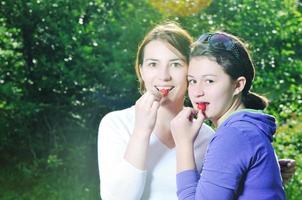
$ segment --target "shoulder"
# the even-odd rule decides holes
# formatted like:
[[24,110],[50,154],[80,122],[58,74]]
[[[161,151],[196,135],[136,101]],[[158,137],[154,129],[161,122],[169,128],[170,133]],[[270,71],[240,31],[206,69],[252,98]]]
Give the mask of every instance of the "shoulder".
[[217,160],[225,160],[226,162],[230,161],[236,163],[240,163],[240,166],[244,168],[249,165],[249,163],[253,157],[255,153],[247,136],[243,134],[242,133],[242,132],[235,127],[223,127],[218,130],[213,138],[210,142],[208,150],[209,156],[212,157],[217,158]]
[[241,129],[235,126],[226,126],[218,128],[213,139],[218,140],[218,141],[222,140],[223,143],[228,144],[239,146],[248,144],[249,142],[249,134],[247,134]]
[[217,130],[216,134],[217,138],[223,138],[223,140],[234,143],[237,142],[243,145],[248,145],[252,151],[252,149],[256,150],[260,147],[268,146],[269,147],[272,140],[272,136],[275,129],[275,122],[267,115],[261,113],[245,112],[238,112],[237,115],[234,115],[224,122]]
[[130,119],[134,118],[134,106],[124,109],[110,112],[105,115],[101,120],[101,124],[103,123],[107,123],[114,122],[132,120]]
[[229,152],[237,154],[239,150],[242,153],[246,154],[250,154],[252,153],[251,142],[250,144],[249,134],[246,134],[241,130],[235,127],[230,126],[232,127],[223,127],[219,128],[210,143],[211,146],[215,148],[221,149],[221,151]]
[[113,111],[109,113],[108,113],[102,118],[100,123],[99,126],[99,132],[103,131],[112,130],[127,130],[131,132],[131,130],[133,127],[134,122],[135,118],[135,111],[134,106],[121,110]]
[[240,125],[235,123],[230,126],[227,126],[219,128],[210,143],[210,146],[215,149],[219,149],[222,152],[228,153],[230,156],[234,156],[243,160],[251,160],[253,157],[266,154],[267,151],[270,151],[271,147],[269,140],[264,138],[263,134],[259,134],[257,128],[252,126],[253,128],[249,127],[248,129],[240,127]]

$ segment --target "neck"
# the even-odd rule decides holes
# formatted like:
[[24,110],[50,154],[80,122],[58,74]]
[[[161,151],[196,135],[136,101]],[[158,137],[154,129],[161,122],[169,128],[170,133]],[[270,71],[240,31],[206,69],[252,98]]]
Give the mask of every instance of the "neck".
[[154,128],[154,132],[155,134],[161,142],[169,148],[174,148],[175,144],[170,130],[170,123],[173,118],[183,109],[183,102],[176,104],[167,104],[161,105],[158,111],[157,115],[156,124]]
[[212,121],[215,126],[216,127],[217,127],[226,119],[234,112],[241,109],[244,109],[245,107],[241,100],[240,99],[236,99],[234,102],[226,112],[220,117],[216,120],[214,120]]

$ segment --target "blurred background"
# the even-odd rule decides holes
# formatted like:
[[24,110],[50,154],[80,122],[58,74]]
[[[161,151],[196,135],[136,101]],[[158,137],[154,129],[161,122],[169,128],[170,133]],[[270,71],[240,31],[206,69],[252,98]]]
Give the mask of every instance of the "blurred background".
[[139,95],[134,69],[135,54],[139,43],[147,32],[156,24],[165,20],[176,20],[196,38],[202,33],[215,30],[224,30],[239,36],[248,42],[256,66],[257,76],[253,90],[268,96],[272,103],[266,112],[276,116],[279,125],[274,143],[279,158],[294,158],[297,163],[297,170],[293,179],[286,185],[287,199],[292,200],[301,199],[302,193],[302,106],[302,4],[300,0],[180,0],[176,1],[168,0],[41,0],[0,0],[0,200],[88,200],[99,199],[99,181],[97,165],[97,130],[100,119],[109,111],[124,108],[133,104]]

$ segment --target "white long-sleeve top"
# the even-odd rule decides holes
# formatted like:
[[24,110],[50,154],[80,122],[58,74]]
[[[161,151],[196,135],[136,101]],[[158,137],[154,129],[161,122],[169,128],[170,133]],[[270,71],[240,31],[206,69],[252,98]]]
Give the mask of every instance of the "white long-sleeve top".
[[[138,169],[123,159],[127,145],[134,128],[135,116],[135,109],[133,105],[132,107],[122,110],[111,112],[104,116],[100,123],[98,137],[98,160],[100,179],[100,189],[102,200],[177,200],[176,191],[176,155],[175,148],[171,149],[167,147],[152,133],[150,140],[147,161],[147,170],[142,170]],[[209,142],[213,135],[213,131],[208,125],[203,125],[195,141],[194,147],[196,164],[198,171],[201,171],[203,159]]]

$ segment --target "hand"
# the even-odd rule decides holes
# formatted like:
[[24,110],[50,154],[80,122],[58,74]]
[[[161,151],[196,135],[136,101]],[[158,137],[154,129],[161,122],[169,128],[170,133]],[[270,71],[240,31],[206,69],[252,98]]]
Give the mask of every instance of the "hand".
[[[170,126],[171,130],[176,146],[183,145],[183,144],[188,145],[193,145],[194,141],[203,122],[205,118],[201,111],[197,111],[192,108],[186,107],[171,121]],[[197,117],[195,120],[193,116]]]
[[296,164],[295,160],[291,159],[279,159],[279,164],[280,166],[282,179],[284,184],[286,184],[293,176],[296,170]]
[[156,122],[157,112],[159,108],[160,105],[160,101],[162,96],[158,93],[155,93],[147,92],[143,95],[136,101],[135,106],[135,131],[133,132],[142,133],[150,134],[146,136],[150,136],[150,135],[154,128]]

